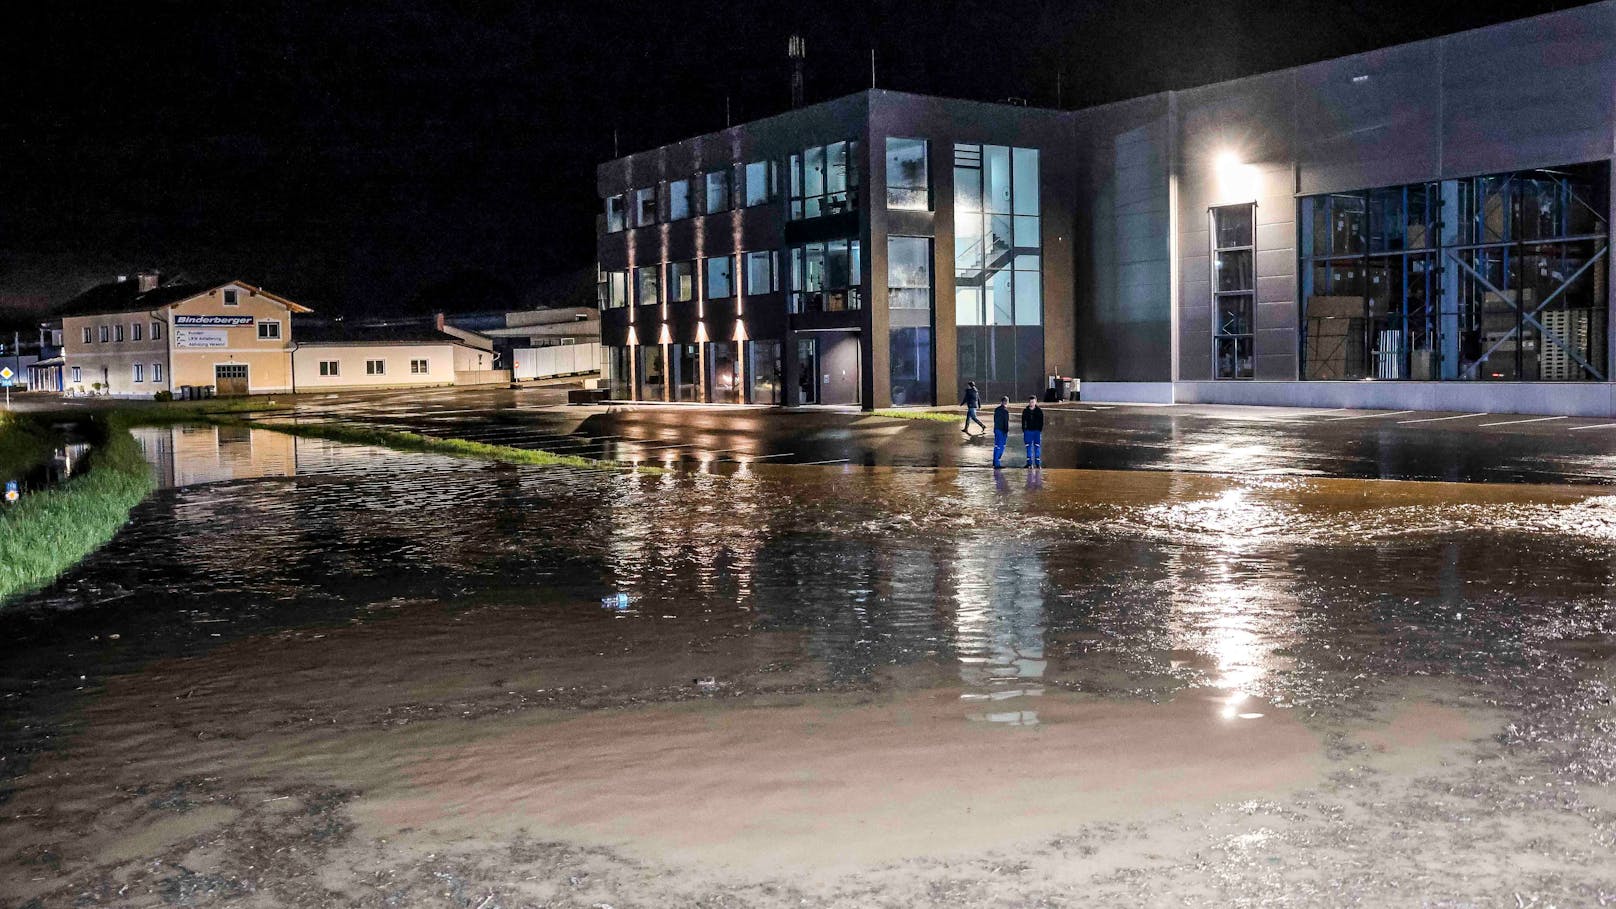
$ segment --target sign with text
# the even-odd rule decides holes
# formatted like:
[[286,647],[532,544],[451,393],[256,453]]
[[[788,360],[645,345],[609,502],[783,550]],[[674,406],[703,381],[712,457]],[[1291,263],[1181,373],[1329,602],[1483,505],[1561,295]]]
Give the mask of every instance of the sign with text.
[[175,348],[206,349],[224,348],[228,346],[227,332],[222,329],[177,328],[173,333]]
[[174,315],[173,323],[176,327],[189,326],[226,327],[253,325],[255,321],[254,316],[240,315]]

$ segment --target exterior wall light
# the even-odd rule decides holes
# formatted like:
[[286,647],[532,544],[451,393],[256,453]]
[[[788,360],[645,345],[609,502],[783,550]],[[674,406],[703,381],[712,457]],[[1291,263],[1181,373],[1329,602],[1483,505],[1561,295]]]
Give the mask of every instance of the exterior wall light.
[[1256,202],[1260,186],[1260,173],[1256,165],[1245,163],[1240,155],[1231,149],[1220,152],[1215,160],[1216,186],[1216,197],[1213,204],[1220,205],[1241,202]]

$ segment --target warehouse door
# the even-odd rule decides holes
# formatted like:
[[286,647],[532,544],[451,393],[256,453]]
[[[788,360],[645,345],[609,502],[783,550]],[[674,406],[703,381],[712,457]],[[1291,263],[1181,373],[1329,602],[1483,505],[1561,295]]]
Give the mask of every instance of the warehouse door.
[[215,379],[216,393],[221,396],[230,395],[244,395],[248,393],[248,366],[244,364],[221,364],[215,366]]

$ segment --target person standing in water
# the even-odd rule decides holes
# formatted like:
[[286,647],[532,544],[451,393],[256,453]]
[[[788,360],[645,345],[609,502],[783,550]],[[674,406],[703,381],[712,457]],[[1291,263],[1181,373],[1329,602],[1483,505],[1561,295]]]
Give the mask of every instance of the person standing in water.
[[1044,423],[1044,415],[1036,396],[1029,398],[1028,406],[1024,410],[1021,418],[1026,458],[1025,468],[1041,468],[1041,440]]
[[1010,415],[1009,404],[1009,397],[1001,397],[1000,403],[993,413],[994,418],[993,431],[994,437],[993,466],[996,470],[1002,468],[1001,459],[1008,440]]
[[973,422],[984,432],[987,427],[980,420],[977,414],[980,407],[980,392],[974,381],[967,383],[962,402],[966,409],[965,423],[961,431],[969,435],[970,427]]

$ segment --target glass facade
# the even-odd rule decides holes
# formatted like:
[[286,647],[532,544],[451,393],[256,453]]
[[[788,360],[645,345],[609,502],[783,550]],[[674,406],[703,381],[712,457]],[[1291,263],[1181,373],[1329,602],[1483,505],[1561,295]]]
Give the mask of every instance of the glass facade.
[[707,345],[706,358],[708,401],[712,403],[742,403],[742,393],[737,358],[738,342],[712,342]]
[[660,267],[655,265],[636,267],[635,272],[636,294],[636,303],[641,306],[656,305],[661,303],[660,290]]
[[622,195],[616,195],[606,198],[606,229],[608,233],[619,232],[625,229],[626,223],[626,197]]
[[725,255],[706,259],[706,299],[721,299],[733,296],[733,267],[734,257]]
[[1303,379],[1367,379],[1538,381],[1604,381],[1608,376],[1608,170],[1605,164],[1585,164],[1307,197],[1300,201]]
[[748,397],[751,404],[782,404],[782,341],[746,341]]
[[695,297],[695,261],[684,261],[682,262],[670,262],[667,267],[667,293],[669,302],[675,303],[692,301]]
[[684,179],[670,182],[668,186],[669,209],[668,214],[669,220],[681,220],[691,217],[694,213],[694,179]]
[[931,207],[927,156],[928,144],[924,139],[888,138],[886,142],[886,182],[887,204],[889,209],[926,211]]
[[716,171],[705,174],[705,213],[716,213],[728,210],[730,203],[730,179],[728,171]]
[[1043,391],[1042,277],[1039,150],[1001,146],[958,144],[954,145],[956,313],[959,385],[975,380],[987,400],[1006,394],[1017,400]]
[[860,243],[856,238],[807,243],[790,249],[790,311],[794,313],[858,310],[862,307]]
[[890,236],[888,240],[889,369],[892,404],[934,404],[932,347],[933,343],[932,244],[928,237]]
[[628,274],[626,270],[599,270],[597,289],[599,308],[608,309],[628,306]]
[[744,181],[744,200],[747,207],[764,204],[776,198],[775,166],[773,161],[766,160],[748,163],[743,167]]
[[604,370],[609,396],[614,400],[629,400],[633,398],[633,387],[631,367],[633,348],[622,346],[618,347],[603,347]]
[[759,295],[779,291],[779,286],[775,251],[753,251],[744,253],[747,295]]
[[637,377],[639,388],[636,400],[667,401],[665,349],[660,345],[643,345],[635,348],[638,356]]
[[1254,205],[1246,203],[1213,208],[1210,213],[1214,343],[1213,359],[1216,379],[1252,378],[1254,374],[1254,317],[1255,295],[1254,259]]
[[858,142],[840,141],[826,145],[810,147],[790,156],[790,219],[799,220],[846,212],[856,209],[859,178],[857,155]]

